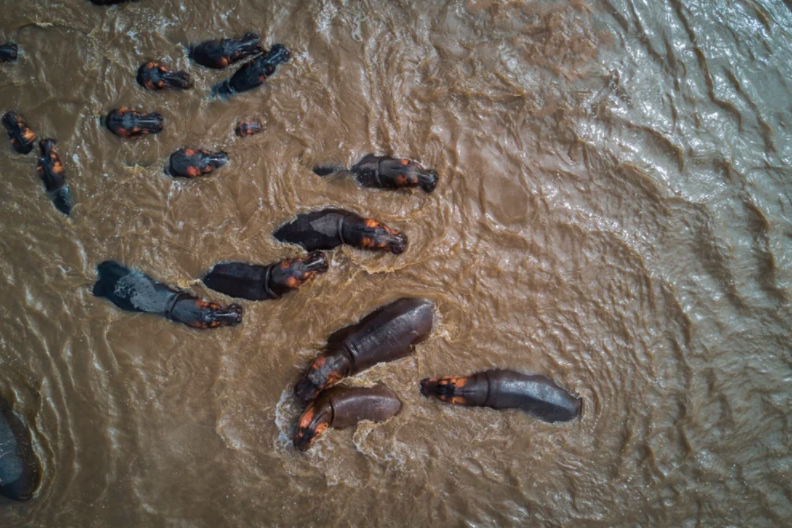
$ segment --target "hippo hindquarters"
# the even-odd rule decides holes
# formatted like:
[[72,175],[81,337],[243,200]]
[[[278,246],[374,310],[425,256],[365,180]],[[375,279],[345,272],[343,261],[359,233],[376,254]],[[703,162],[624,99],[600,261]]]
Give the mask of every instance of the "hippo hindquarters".
[[15,501],[27,501],[33,496],[40,483],[41,478],[38,458],[37,458],[33,449],[29,431],[22,422],[13,412],[8,403],[0,398],[0,495]]

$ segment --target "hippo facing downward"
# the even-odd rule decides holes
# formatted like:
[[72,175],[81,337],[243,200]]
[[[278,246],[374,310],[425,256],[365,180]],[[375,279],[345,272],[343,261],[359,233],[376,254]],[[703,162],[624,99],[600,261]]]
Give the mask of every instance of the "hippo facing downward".
[[248,91],[262,85],[268,77],[274,74],[278,65],[286,62],[291,59],[291,54],[285,47],[280,44],[275,44],[267,54],[256,58],[246,63],[229,79],[218,85],[213,88],[213,92],[218,95],[225,97],[238,93]]
[[30,127],[22,116],[13,111],[9,111],[2,117],[2,122],[8,133],[11,144],[15,151],[21,154],[26,154],[30,153],[34,146],[36,138],[36,134]]
[[0,496],[19,501],[29,500],[33,495],[40,482],[40,475],[39,462],[32,447],[30,432],[13,412],[8,402],[0,398]]
[[312,252],[305,258],[288,259],[265,266],[236,262],[216,264],[202,280],[210,288],[230,296],[253,300],[280,299],[284,294],[297,289],[318,274],[327,272],[328,266],[327,259],[322,252]]
[[136,79],[139,84],[146,89],[155,91],[164,90],[170,88],[183,90],[187,89],[191,86],[189,73],[182,71],[173,71],[161,64],[157,62],[150,61],[141,65],[138,69]]
[[377,385],[373,387],[346,387],[338,386],[322,392],[315,401],[311,403],[299,419],[297,430],[293,439],[294,447],[302,452],[309,449],[316,439],[320,436],[330,427],[341,429],[353,426],[364,420],[375,422],[382,422],[391,418],[400,412],[402,404],[392,391],[383,385]]
[[464,377],[427,378],[421,381],[421,393],[426,397],[434,397],[444,402],[466,406],[489,407],[495,409],[520,409],[548,422],[569,421],[580,415],[581,400],[573,396],[543,375],[530,375],[508,370],[495,369],[477,373]]
[[150,134],[155,134],[161,132],[164,126],[162,114],[156,113],[148,113],[140,112],[125,108],[112,110],[106,117],[105,123],[108,129],[116,135],[123,138],[134,138]]
[[315,398],[319,392],[339,382],[342,378],[359,373],[379,363],[398,360],[410,354],[413,346],[426,340],[433,328],[434,312],[434,304],[426,299],[408,298],[401,298],[372,312],[356,324],[340,329],[330,336],[325,352],[313,362],[295,387],[295,395],[303,401],[309,401]]
[[18,56],[18,47],[16,43],[11,42],[0,45],[0,62],[9,62],[17,60]]
[[156,314],[194,328],[204,329],[222,326],[235,326],[242,322],[242,308],[238,305],[232,304],[225,308],[215,303],[207,302],[184,292],[177,291],[136,270],[131,270],[113,261],[105,261],[97,267],[99,277],[93,288],[93,294],[98,297],[105,297],[123,310]]
[[209,151],[201,149],[182,148],[174,152],[169,159],[169,164],[166,168],[165,173],[173,177],[182,177],[193,178],[210,174],[216,169],[221,167],[228,162],[228,156],[223,152],[213,153]]
[[302,245],[308,251],[323,249],[329,250],[343,244],[374,251],[387,251],[397,254],[404,252],[409,244],[405,235],[372,218],[364,218],[352,212],[334,208],[328,208],[318,211],[300,214],[292,221],[279,227],[273,235],[278,241]]
[[70,215],[73,203],[70,189],[66,183],[64,166],[61,158],[57,150],[55,140],[51,139],[45,139],[39,142],[41,156],[38,161],[36,169],[39,176],[42,180],[48,194],[56,208],[65,215]]
[[206,41],[190,48],[190,58],[199,64],[209,68],[218,69],[223,69],[247,56],[262,52],[261,45],[261,40],[259,35],[255,33],[248,33],[240,38],[219,39]]
[[376,156],[372,154],[368,154],[347,171],[345,168],[333,166],[319,166],[312,169],[318,176],[325,176],[336,173],[351,173],[361,186],[366,187],[388,189],[399,189],[420,188],[427,193],[433,192],[437,186],[438,176],[436,171],[426,169],[417,162],[406,159],[400,159],[387,156]]

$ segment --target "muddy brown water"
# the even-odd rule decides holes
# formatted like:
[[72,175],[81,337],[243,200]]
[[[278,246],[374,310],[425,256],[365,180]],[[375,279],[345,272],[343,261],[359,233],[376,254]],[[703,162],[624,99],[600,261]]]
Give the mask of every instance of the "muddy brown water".
[[[0,1],[0,40],[16,40],[22,51],[19,62],[0,65],[0,110],[18,109],[41,137],[57,137],[77,206],[68,220],[53,208],[34,173],[35,159],[0,148],[0,392],[29,423],[43,467],[43,484],[31,503],[0,503],[3,527],[431,526],[785,526],[792,517],[792,361],[790,319],[792,276],[792,13],[786,1],[380,1],[145,0],[106,9],[82,0]],[[242,326],[201,332],[151,316],[125,313],[90,293],[97,263],[112,258],[214,300],[231,301],[192,282],[220,259],[268,263],[302,251],[273,241],[272,230],[295,213],[332,204],[377,217],[409,235],[410,250],[397,257],[343,249],[330,253],[331,270],[300,291],[275,302],[246,303]],[[403,294],[434,300],[439,317],[433,336],[412,357],[358,375],[354,383],[384,382],[405,403],[402,413],[387,423],[328,432],[307,455],[294,451],[287,436],[299,411],[290,389],[330,333]],[[464,374],[496,367],[548,375],[584,399],[581,420],[553,426],[519,413],[447,406],[421,398],[417,383],[424,376]],[[293,57],[263,88],[224,102],[208,100],[209,87],[232,73],[208,71],[187,61],[185,43],[253,30],[292,49]],[[319,179],[308,170],[316,162],[352,163],[369,152],[408,156],[438,170],[442,178],[434,195],[364,191],[348,180]],[[208,179],[175,182],[161,172],[170,152],[183,146],[226,150],[232,162]],[[120,105],[163,113],[167,128],[157,136],[123,142],[101,126],[99,117]],[[197,86],[189,92],[147,93],[135,84],[135,68],[149,58],[192,72]],[[266,132],[243,140],[232,135],[238,119],[261,119]]]

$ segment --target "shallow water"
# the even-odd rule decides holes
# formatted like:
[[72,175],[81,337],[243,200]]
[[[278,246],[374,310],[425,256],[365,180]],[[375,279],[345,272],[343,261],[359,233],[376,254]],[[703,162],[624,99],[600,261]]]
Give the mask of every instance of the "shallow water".
[[[35,500],[22,504],[0,503],[0,525],[17,527],[420,526],[783,526],[792,515],[791,333],[792,243],[792,8],[787,2],[619,1],[304,1],[148,0],[105,9],[80,0],[0,1],[0,40],[17,40],[23,53],[17,63],[0,65],[0,110],[18,109],[41,137],[57,137],[77,206],[68,220],[51,205],[34,173],[35,159],[0,147],[0,391],[30,425],[45,477]],[[408,234],[411,248],[399,257],[336,249],[328,273],[278,302],[244,302],[245,322],[240,327],[201,332],[153,316],[125,313],[90,293],[97,263],[112,258],[212,300],[232,301],[193,282],[220,259],[266,263],[302,253],[271,238],[272,230],[297,212],[332,204],[375,217]],[[290,389],[331,332],[404,294],[433,299],[440,317],[432,337],[407,359],[375,368],[352,380],[356,383],[384,382],[404,402],[402,413],[386,423],[327,433],[307,455],[295,451],[287,438],[299,410]],[[584,399],[582,419],[562,425],[544,424],[524,414],[447,406],[420,397],[417,381],[426,376],[464,374],[495,367],[546,374]],[[225,102],[207,99],[211,86],[232,73],[206,70],[187,61],[186,43],[258,30],[266,44],[283,42],[294,55],[263,87]],[[359,189],[351,180],[319,179],[309,169],[318,162],[353,163],[369,151],[412,157],[441,173],[434,195]],[[161,172],[170,152],[185,145],[229,152],[230,164],[201,181],[175,181]],[[98,119],[120,105],[164,114],[165,132],[135,141],[119,140]],[[136,66],[151,58],[193,73],[197,87],[189,92],[147,93],[134,83]],[[261,119],[266,133],[240,140],[232,134],[238,120]]]

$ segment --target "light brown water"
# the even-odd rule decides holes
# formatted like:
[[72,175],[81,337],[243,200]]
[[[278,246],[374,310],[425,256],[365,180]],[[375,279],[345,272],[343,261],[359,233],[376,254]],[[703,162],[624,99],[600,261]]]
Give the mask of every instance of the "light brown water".
[[[51,205],[34,173],[35,159],[0,147],[0,392],[29,423],[45,477],[34,501],[0,505],[2,527],[515,526],[784,526],[792,516],[792,356],[789,301],[792,287],[792,14],[788,2],[620,1],[383,1],[145,0],[108,9],[81,0],[0,1],[0,40],[17,40],[22,51],[19,63],[0,65],[0,110],[19,110],[41,137],[57,137],[77,206],[68,220]],[[332,252],[330,271],[300,291],[275,302],[245,303],[245,322],[240,327],[200,332],[153,316],[125,313],[90,293],[97,263],[112,258],[214,300],[231,301],[192,282],[220,259],[265,263],[302,253],[270,238],[274,228],[297,212],[333,205],[376,217],[410,236],[410,249],[398,257],[345,249]],[[403,294],[434,300],[440,317],[432,337],[410,358],[356,376],[355,383],[384,382],[405,402],[402,413],[387,423],[327,433],[307,455],[294,451],[287,436],[300,409],[291,396],[291,387],[330,333]],[[567,424],[547,425],[524,414],[447,406],[421,398],[417,383],[424,376],[464,374],[495,367],[546,374],[584,399],[582,419]],[[294,58],[260,89],[224,102],[208,100],[209,87],[232,73],[204,70],[186,60],[185,43],[253,31],[292,50]],[[441,173],[434,195],[363,190],[349,180],[319,179],[308,170],[318,162],[352,163],[368,152],[412,157]],[[210,178],[176,182],[161,172],[169,154],[181,145],[228,151],[231,163]],[[164,113],[167,128],[157,136],[123,142],[104,129],[98,118],[120,105]],[[149,58],[192,72],[197,86],[190,92],[146,93],[134,83],[135,68]],[[243,140],[232,135],[238,119],[261,118],[266,133]]]

